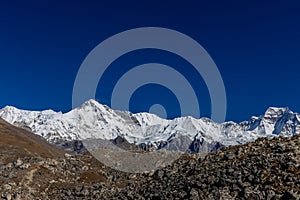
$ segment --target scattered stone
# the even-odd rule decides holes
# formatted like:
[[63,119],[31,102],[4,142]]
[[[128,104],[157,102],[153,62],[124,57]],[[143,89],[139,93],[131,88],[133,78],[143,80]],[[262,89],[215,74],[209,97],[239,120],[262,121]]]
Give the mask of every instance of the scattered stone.
[[22,165],[23,163],[24,162],[20,159],[17,159],[16,163],[15,161],[15,166],[18,167]]
[[205,155],[195,154],[186,154],[173,163],[161,169],[140,174],[133,174],[117,171],[103,165],[87,153],[74,155],[66,154],[61,158],[21,157],[15,160],[10,160],[0,164],[0,199],[120,199],[188,199],[192,200],[201,199],[266,199],[270,200],[289,199],[300,199],[300,135],[287,138],[282,137],[271,139],[262,138],[257,141],[238,146],[227,147]]

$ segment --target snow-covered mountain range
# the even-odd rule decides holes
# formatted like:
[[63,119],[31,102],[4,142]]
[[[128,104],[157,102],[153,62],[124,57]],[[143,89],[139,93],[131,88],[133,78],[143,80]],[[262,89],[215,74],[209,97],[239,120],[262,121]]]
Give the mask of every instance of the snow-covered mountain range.
[[11,106],[7,106],[0,110],[0,117],[12,124],[20,127],[28,129],[44,138],[51,143],[57,144],[68,141],[91,139],[113,140],[119,136],[134,144],[145,144],[160,148],[168,144],[168,148],[176,148],[184,151],[185,149],[198,148],[196,151],[209,151],[222,145],[226,146],[246,143],[255,140],[260,137],[272,137],[280,135],[287,136],[295,135],[300,133],[300,115],[291,111],[287,108],[278,108],[270,107],[263,116],[253,117],[250,120],[239,123],[232,122],[216,123],[207,118],[196,119],[191,117],[183,117],[170,120],[163,119],[153,114],[145,113],[139,113],[135,114],[125,111],[114,110],[93,100],[89,100],[79,107],[67,113],[55,112],[51,110],[39,111],[31,111],[21,110]]

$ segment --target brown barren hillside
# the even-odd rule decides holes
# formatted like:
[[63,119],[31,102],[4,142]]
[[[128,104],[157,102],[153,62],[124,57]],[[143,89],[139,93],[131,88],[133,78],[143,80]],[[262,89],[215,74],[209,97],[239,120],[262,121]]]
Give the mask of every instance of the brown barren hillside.
[[38,156],[46,158],[52,158],[64,156],[64,152],[49,144],[42,138],[26,130],[19,128],[13,126],[0,118],[0,163],[8,161],[6,159],[13,160],[20,157],[29,156]]

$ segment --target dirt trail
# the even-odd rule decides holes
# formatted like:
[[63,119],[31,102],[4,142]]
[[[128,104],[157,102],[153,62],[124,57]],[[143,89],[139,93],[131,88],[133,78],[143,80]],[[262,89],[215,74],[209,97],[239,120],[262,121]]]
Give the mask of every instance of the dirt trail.
[[35,169],[30,170],[25,176],[22,182],[24,183],[24,187],[28,188],[29,192],[29,193],[33,193],[34,191],[32,190],[31,183],[33,182],[33,178],[35,173],[38,169],[35,168]]

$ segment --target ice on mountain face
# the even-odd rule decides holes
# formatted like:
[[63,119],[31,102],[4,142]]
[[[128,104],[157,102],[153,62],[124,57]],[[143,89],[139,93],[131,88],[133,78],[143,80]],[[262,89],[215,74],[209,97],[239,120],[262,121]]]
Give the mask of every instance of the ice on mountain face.
[[266,119],[273,120],[273,121],[278,119],[280,117],[286,113],[290,112],[289,108],[285,107],[287,108],[280,108],[270,107],[270,109],[269,107],[265,113],[264,118]]
[[262,118],[252,117],[248,124],[247,128],[245,129],[248,131],[253,131],[258,128],[261,123]]
[[193,149],[213,149],[222,145],[226,146],[240,144],[255,140],[260,137],[273,137],[279,135],[289,136],[300,133],[300,116],[286,108],[278,108],[270,107],[263,116],[257,117],[253,117],[248,121],[237,123],[234,122],[216,123],[207,118],[196,119],[192,117],[183,117],[170,120],[163,119],[153,114],[147,113],[139,113],[135,114],[125,111],[114,110],[93,100],[89,100],[77,108],[67,113],[57,113],[51,110],[41,111],[27,111],[8,106],[0,110],[0,117],[12,124],[28,129],[41,136],[52,143],[59,143],[63,141],[67,141],[91,139],[113,140],[119,136],[131,143],[151,145],[157,147],[167,146],[172,149],[190,148],[193,142]]
[[300,126],[299,119],[298,121],[299,115],[296,113],[294,113],[287,108],[276,108],[272,107],[267,110],[263,119],[265,122],[269,124],[269,126],[272,126],[272,129],[267,132],[270,134],[279,135],[281,134],[287,136],[291,136],[299,133]]

